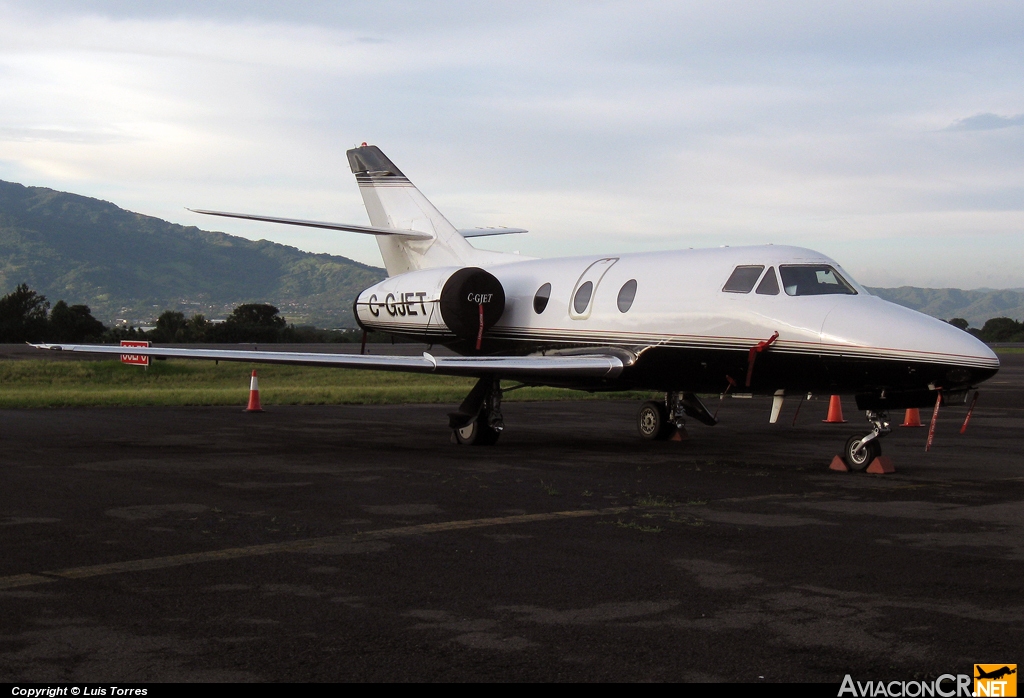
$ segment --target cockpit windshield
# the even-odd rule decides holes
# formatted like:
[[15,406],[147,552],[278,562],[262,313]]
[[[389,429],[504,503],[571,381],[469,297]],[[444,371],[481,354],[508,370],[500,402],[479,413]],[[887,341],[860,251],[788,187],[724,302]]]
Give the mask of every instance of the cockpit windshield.
[[827,295],[833,294],[856,295],[857,291],[831,266],[822,264],[810,264],[808,265],[780,265],[779,270],[785,292],[791,296]]

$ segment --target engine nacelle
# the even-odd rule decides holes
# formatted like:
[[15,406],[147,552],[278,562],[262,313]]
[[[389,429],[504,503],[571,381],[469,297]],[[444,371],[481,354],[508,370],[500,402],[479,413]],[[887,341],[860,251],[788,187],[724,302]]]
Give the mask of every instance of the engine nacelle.
[[356,300],[354,310],[359,325],[365,329],[420,337],[429,342],[459,339],[475,342],[480,332],[481,318],[485,332],[501,319],[505,304],[505,293],[500,281],[487,271],[474,267],[453,268],[449,267],[410,272],[392,277],[362,291]]

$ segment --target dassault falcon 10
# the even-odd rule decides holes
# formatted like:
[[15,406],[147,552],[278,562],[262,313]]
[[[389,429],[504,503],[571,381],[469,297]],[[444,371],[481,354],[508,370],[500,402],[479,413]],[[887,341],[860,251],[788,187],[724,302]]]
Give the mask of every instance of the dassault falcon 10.
[[[642,390],[665,392],[665,400],[643,403],[637,417],[641,436],[659,440],[682,428],[685,415],[709,425],[717,421],[696,393],[774,395],[772,422],[777,418],[785,394],[854,394],[858,409],[865,411],[871,430],[851,436],[843,454],[853,469],[863,468],[881,453],[880,438],[891,431],[886,411],[965,401],[968,390],[997,373],[999,360],[985,344],[954,326],[872,296],[833,260],[809,249],[773,245],[571,257],[545,260],[476,249],[466,238],[527,231],[507,228],[456,229],[376,146],[363,145],[346,153],[370,219],[370,227],[202,210],[198,213],[376,235],[389,278],[360,292],[353,306],[360,327],[450,347],[458,356],[382,356],[150,347],[131,350],[149,356],[331,366],[477,377],[478,382],[449,421],[456,442],[468,444],[493,444],[504,427],[501,414],[502,380],[595,391]],[[122,353],[120,346],[38,345],[42,348],[95,353]]]

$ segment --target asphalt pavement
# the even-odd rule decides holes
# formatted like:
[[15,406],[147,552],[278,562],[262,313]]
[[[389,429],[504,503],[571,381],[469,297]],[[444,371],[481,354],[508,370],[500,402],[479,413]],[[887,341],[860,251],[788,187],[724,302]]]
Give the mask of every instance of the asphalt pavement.
[[449,444],[446,413],[454,406],[268,406],[262,415],[235,408],[0,410],[0,681],[760,681],[916,680],[971,671],[972,663],[1018,662],[1024,645],[1024,397],[1024,355],[1003,355],[1004,370],[985,386],[966,434],[958,434],[966,409],[942,409],[932,452],[924,452],[926,429],[896,429],[883,443],[898,472],[888,475],[832,472],[826,467],[848,437],[867,424],[847,399],[844,425],[823,424],[828,396],[802,404],[789,400],[777,424],[769,425],[770,399],[726,400],[715,428],[692,423],[686,442],[648,443],[636,436],[633,401],[505,403],[506,431],[493,448]]

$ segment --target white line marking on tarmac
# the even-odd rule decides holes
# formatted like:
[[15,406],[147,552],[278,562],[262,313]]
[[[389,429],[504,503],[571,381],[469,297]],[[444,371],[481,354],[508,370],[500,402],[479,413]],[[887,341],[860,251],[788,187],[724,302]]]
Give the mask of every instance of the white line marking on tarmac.
[[287,552],[296,552],[330,544],[420,535],[441,532],[536,522],[613,515],[629,511],[632,507],[616,507],[594,510],[578,510],[432,523],[317,538],[241,547],[72,568],[55,571],[0,577],[0,590],[29,586],[57,581],[61,579],[81,579],[120,573],[160,569],[204,562],[235,559]]
[[0,590],[33,585],[57,581],[56,577],[48,577],[31,574],[23,574],[0,578]]

